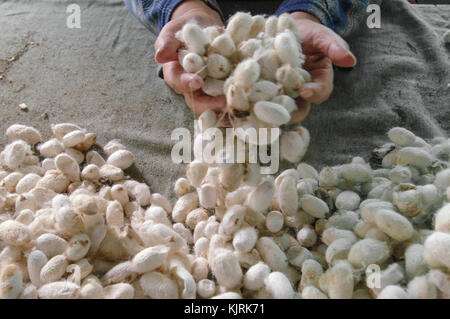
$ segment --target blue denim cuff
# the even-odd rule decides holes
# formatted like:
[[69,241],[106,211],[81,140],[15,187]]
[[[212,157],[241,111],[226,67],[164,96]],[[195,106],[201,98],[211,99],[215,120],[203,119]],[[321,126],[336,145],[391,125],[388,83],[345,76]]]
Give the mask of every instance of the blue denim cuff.
[[181,3],[184,0],[166,0],[164,1],[159,1],[161,4],[160,11],[160,15],[158,18],[158,26],[160,30],[169,22],[172,14],[177,5]]
[[320,20],[322,24],[332,29],[334,29],[333,19],[325,6],[324,1],[318,0],[317,1],[311,0],[285,0],[280,6],[277,10],[275,14],[279,15],[283,13],[292,13],[290,12],[300,11],[308,13],[314,16]]

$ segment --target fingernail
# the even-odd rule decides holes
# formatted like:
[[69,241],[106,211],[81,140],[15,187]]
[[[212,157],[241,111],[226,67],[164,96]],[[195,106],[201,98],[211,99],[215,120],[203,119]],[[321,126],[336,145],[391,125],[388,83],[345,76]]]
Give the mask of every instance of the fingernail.
[[162,49],[158,48],[155,53],[155,61],[159,60],[158,59],[159,53],[160,55],[161,50]]
[[301,89],[300,94],[303,98],[311,98],[309,97],[313,96],[314,92],[310,89],[304,88],[306,89]]
[[165,48],[166,46],[164,42],[162,42],[158,47],[156,51],[155,58],[156,60],[157,58],[159,62],[161,59],[161,54],[162,56],[165,51]]
[[350,54],[354,62],[353,65],[354,67],[357,63],[357,59],[353,53],[349,50],[348,49],[349,56]]
[[348,55],[351,56],[351,57],[353,61],[353,65],[351,66],[355,66],[357,61],[357,60],[355,56],[351,51],[349,46],[346,42],[344,43],[348,45],[344,46],[345,50],[346,50]]

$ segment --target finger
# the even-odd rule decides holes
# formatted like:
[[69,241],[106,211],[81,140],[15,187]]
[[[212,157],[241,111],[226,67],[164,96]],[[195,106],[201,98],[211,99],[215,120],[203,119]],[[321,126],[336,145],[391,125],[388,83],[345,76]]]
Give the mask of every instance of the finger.
[[190,108],[194,111],[195,114],[200,115],[205,111],[210,109],[217,112],[223,112],[226,108],[226,100],[224,96],[213,97],[211,96],[205,95],[203,91],[198,90],[191,93],[184,94],[185,99],[188,106]]
[[331,63],[329,59],[325,58],[316,62],[311,65],[308,65],[310,74],[313,82],[306,83],[299,89],[299,93],[300,97],[309,102],[313,103],[318,104],[322,103],[328,99],[331,94],[333,90],[333,71]]
[[352,67],[356,65],[357,61],[354,55],[350,50],[348,44],[338,35],[333,31],[325,27],[318,29],[312,37],[313,44],[313,48],[317,49],[325,55],[330,58],[333,63],[338,66],[343,67]]
[[[232,127],[232,122],[228,113],[223,114],[223,113],[219,115],[219,118],[221,118],[221,123],[223,127]],[[224,115],[223,116],[223,117],[220,116]]]
[[167,83],[176,93],[180,94],[189,92],[197,90],[203,85],[203,80],[199,75],[190,73],[185,73],[181,65],[176,61],[171,61],[173,62],[164,63],[163,66],[164,79]]
[[330,88],[322,83],[318,82],[311,82],[303,85],[299,90],[299,94],[301,98],[309,102],[316,104],[320,104],[324,102],[328,99],[331,94],[332,91],[332,87]]
[[157,38],[154,45],[155,49],[155,61],[159,63],[165,63],[171,61],[177,60],[178,56],[177,49],[182,46],[182,43],[175,37],[175,33],[182,28],[181,22],[171,21],[164,26]]
[[291,119],[289,123],[287,124],[294,124],[298,123],[302,121],[306,118],[310,111],[310,103],[300,98],[297,98],[296,102],[297,102],[298,109],[295,111],[291,113]]
[[336,43],[332,43],[329,48],[328,51],[328,56],[332,61],[335,65],[342,67],[353,67],[356,65],[357,61],[356,57],[355,57],[351,51],[346,49],[340,45]]
[[174,61],[172,62],[168,62],[163,64],[163,69],[164,79],[169,86],[178,94],[181,94],[180,83],[180,77],[183,72],[181,65],[178,62]]
[[203,86],[203,80],[199,75],[191,73],[183,73],[180,77],[180,82],[181,88],[183,92],[190,92],[195,91],[199,89]]

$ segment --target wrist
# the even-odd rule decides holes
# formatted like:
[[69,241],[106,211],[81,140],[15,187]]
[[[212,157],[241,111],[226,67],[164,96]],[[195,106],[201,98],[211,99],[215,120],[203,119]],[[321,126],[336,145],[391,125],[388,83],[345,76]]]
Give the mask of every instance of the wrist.
[[296,12],[292,12],[291,15],[294,19],[299,20],[310,20],[317,23],[321,24],[321,22],[318,18],[311,14],[306,12],[300,11],[294,11]]
[[209,6],[202,0],[185,0],[178,4],[172,13],[171,20],[187,15],[187,14],[192,15],[200,14],[204,13],[216,18],[221,22],[221,17],[219,13],[215,10]]

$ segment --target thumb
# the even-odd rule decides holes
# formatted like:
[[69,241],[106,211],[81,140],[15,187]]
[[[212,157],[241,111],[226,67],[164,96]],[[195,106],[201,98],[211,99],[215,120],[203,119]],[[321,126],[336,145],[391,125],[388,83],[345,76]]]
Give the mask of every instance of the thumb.
[[331,43],[328,49],[328,56],[335,65],[342,67],[351,67],[355,66],[357,62],[356,58],[350,50],[345,48],[336,42],[332,43]]
[[356,58],[352,52],[350,51],[349,46],[346,41],[333,31],[323,26],[317,33],[314,43],[315,46],[332,61],[332,63],[338,66],[343,67],[351,67],[355,66],[357,62]]
[[183,45],[175,36],[175,32],[179,31],[179,26],[175,24],[171,24],[170,21],[161,31],[158,37],[155,42],[155,61],[159,63],[166,63],[172,61],[177,60],[178,56],[177,49]]

